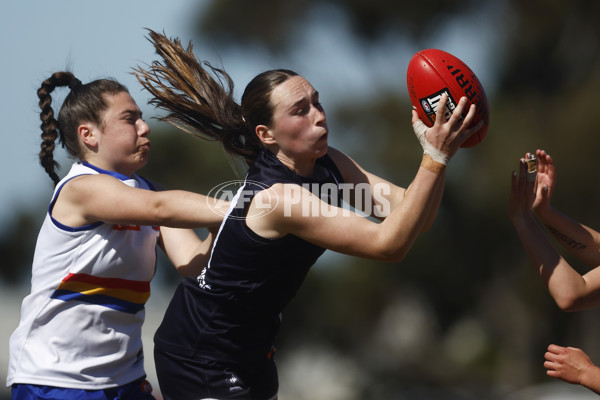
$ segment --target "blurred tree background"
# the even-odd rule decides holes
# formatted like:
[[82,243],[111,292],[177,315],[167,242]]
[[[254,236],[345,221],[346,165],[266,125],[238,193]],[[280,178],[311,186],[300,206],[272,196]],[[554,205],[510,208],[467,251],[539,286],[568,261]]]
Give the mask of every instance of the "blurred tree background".
[[[488,54],[491,71],[475,71],[488,88],[491,123],[486,139],[475,148],[460,151],[450,165],[443,203],[433,229],[420,237],[403,263],[379,263],[327,252],[317,263],[300,292],[285,313],[279,340],[282,390],[301,398],[302,386],[312,388],[312,399],[485,399],[504,398],[518,389],[550,380],[544,375],[543,354],[550,343],[582,347],[600,364],[600,311],[566,314],[557,309],[527,261],[507,215],[510,175],[525,152],[544,147],[558,164],[558,184],[552,200],[556,208],[593,227],[600,228],[600,186],[587,166],[594,162],[600,141],[594,118],[600,84],[600,2],[595,0],[563,1],[558,0],[430,2],[393,2],[385,0],[275,0],[251,1],[218,0],[197,16],[197,36],[180,40],[202,39],[220,48],[265,54],[276,67],[282,64],[303,73],[295,49],[306,46],[304,29],[317,21],[324,30],[341,19],[368,66],[396,40],[410,42],[413,53],[428,46],[433,35],[450,20],[459,25],[471,25],[474,34],[488,30],[494,33]],[[375,72],[369,79],[379,95],[347,96],[330,101],[320,87],[328,117],[332,145],[348,153],[366,168],[402,186],[408,185],[418,166],[421,151],[410,126],[410,107],[407,91],[398,90],[398,83],[382,82]],[[218,144],[194,139],[162,123],[153,123],[153,153],[151,162],[140,174],[171,187],[206,193],[217,184],[240,177]],[[5,260],[0,271],[5,282],[26,280],[40,217],[24,212],[0,243]],[[162,272],[167,286],[174,286],[178,279],[174,272]],[[405,81],[405,71],[398,69],[397,81]],[[461,38],[466,50],[473,36]],[[236,82],[240,91],[246,82]]]

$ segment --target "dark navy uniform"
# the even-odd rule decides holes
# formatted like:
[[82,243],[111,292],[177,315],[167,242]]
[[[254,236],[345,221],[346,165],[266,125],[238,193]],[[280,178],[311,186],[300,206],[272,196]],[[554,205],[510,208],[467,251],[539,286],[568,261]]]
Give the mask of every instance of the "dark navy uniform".
[[166,312],[164,319],[155,336],[155,360],[162,392],[165,397],[179,400],[204,398],[233,399],[268,399],[276,395],[278,386],[276,369],[271,356],[271,350],[280,326],[280,313],[297,292],[310,268],[325,250],[294,235],[289,235],[276,239],[265,239],[248,228],[244,218],[250,203],[256,193],[277,183],[302,185],[324,200],[339,206],[341,198],[338,186],[342,181],[341,173],[327,154],[316,161],[314,179],[300,176],[282,164],[276,156],[267,150],[263,150],[248,173],[217,236],[208,266],[198,278],[186,278],[180,284]]

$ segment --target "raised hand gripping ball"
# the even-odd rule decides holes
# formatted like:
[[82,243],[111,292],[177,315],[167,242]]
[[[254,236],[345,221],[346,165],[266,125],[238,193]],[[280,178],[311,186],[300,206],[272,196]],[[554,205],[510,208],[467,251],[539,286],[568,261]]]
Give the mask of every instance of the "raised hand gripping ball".
[[449,96],[446,111],[446,119],[450,116],[462,96],[466,96],[471,104],[476,104],[476,115],[473,124],[477,124],[481,119],[485,122],[479,130],[463,143],[461,147],[473,147],[482,141],[487,133],[489,122],[488,102],[483,87],[474,73],[466,64],[456,57],[446,52],[436,49],[426,49],[415,54],[409,62],[407,70],[407,82],[410,99],[412,104],[416,109],[420,118],[427,126],[431,127],[435,121],[438,102],[444,92]]

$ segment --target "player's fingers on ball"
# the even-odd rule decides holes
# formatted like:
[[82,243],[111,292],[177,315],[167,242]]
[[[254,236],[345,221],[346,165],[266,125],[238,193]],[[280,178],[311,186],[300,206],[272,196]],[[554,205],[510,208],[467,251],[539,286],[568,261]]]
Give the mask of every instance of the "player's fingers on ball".
[[436,111],[436,119],[435,124],[442,124],[446,122],[445,119],[445,114],[448,97],[446,93],[442,94],[442,95],[438,104],[438,107]]
[[468,126],[464,124],[463,111],[466,101],[467,101],[466,97],[462,97],[459,101],[458,104],[448,120],[448,122],[453,128],[455,130],[463,129],[463,128]]
[[462,141],[464,142],[476,133],[477,133],[483,124],[483,121],[480,121],[477,125],[470,127],[468,121],[458,121],[456,126],[455,124],[455,126],[457,131],[461,136]]
[[473,125],[474,120],[476,119],[475,107],[474,103],[470,105],[467,113],[465,114],[461,105],[463,105],[463,100],[466,107],[467,101],[466,97],[463,97],[459,103],[459,105],[454,112],[459,118],[458,122],[460,125],[460,129],[464,130],[469,129],[474,133],[478,131],[483,125],[483,121],[479,121],[478,125]]
[[484,121],[480,121],[476,124],[472,126],[469,125],[471,125],[470,121],[466,121],[464,122],[463,123],[463,127],[467,127],[466,129],[469,134],[468,136],[470,136],[475,133],[479,131],[482,127],[484,123]]
[[[476,117],[476,105],[474,104],[470,104],[467,114],[464,120],[464,125],[466,126],[470,126],[475,119]],[[468,103],[466,97],[462,97],[461,102],[462,103],[464,98],[464,105],[466,106]],[[462,116],[462,109],[461,111],[460,110]],[[483,122],[483,120],[479,122]]]
[[453,115],[457,115],[459,117],[463,115],[465,107],[467,107],[468,101],[466,96],[462,96],[459,100],[457,105],[453,113]]
[[412,116],[411,121],[414,125],[415,122],[421,121],[419,117],[418,113],[413,107],[412,112]]
[[474,104],[470,105],[467,113],[465,114],[462,106],[467,106],[468,102],[466,97],[462,97],[458,107],[456,109],[453,114],[453,116],[456,115],[458,119],[457,123],[458,129],[462,130],[466,130],[469,137],[479,131],[483,125],[483,120],[478,121],[477,125],[472,125],[476,118],[476,108]]
[[485,124],[483,120],[480,120],[477,124],[475,128],[476,131],[479,131],[482,127],[483,129],[484,124]]
[[460,140],[461,144],[463,143],[476,133],[477,130],[473,129],[464,129],[464,131],[461,127],[457,127],[456,129],[458,133]]

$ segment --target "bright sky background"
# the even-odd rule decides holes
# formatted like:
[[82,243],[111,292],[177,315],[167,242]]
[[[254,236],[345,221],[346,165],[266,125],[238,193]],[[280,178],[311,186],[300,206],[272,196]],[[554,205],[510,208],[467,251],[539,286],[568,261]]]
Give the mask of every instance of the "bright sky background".
[[[2,75],[0,82],[0,119],[2,130],[2,142],[0,164],[3,176],[0,192],[0,227],[9,221],[16,207],[38,205],[40,197],[49,199],[52,189],[52,182],[39,164],[37,156],[40,144],[39,111],[36,92],[42,81],[56,71],[69,69],[84,82],[104,77],[114,77],[129,88],[133,97],[146,114],[153,113],[146,104],[147,97],[133,76],[129,74],[133,66],[154,60],[153,48],[145,38],[145,27],[167,32],[170,36],[189,37],[189,14],[204,2],[191,0],[178,0],[160,1],[134,0],[83,1],[77,0],[5,0],[0,5],[0,48]],[[60,156],[63,175],[71,163],[64,155],[64,149],[55,152]],[[62,102],[66,89],[56,89],[52,98]],[[61,104],[53,102],[56,113]]]
[[[0,82],[0,121],[2,129],[2,145],[0,151],[0,168],[3,172],[0,194],[0,228],[8,225],[17,207],[36,207],[51,195],[52,182],[39,165],[37,156],[40,144],[39,111],[36,92],[42,81],[56,71],[69,69],[85,83],[103,77],[112,77],[125,84],[151,124],[154,111],[147,103],[148,97],[130,72],[134,66],[151,62],[155,57],[152,46],[145,38],[147,27],[181,39],[186,44],[192,37],[191,17],[205,6],[209,0],[115,0],[93,1],[71,0],[4,0],[0,5],[0,48],[2,75]],[[377,48],[359,49],[349,40],[343,17],[332,24],[331,17],[339,17],[335,10],[327,10],[312,18],[312,26],[303,26],[295,52],[289,55],[284,64],[254,49],[250,52],[239,50],[225,52],[193,39],[196,54],[212,62],[222,62],[236,83],[236,92],[241,91],[252,77],[263,70],[275,67],[288,67],[305,75],[321,93],[323,100],[354,96],[374,96],[380,88],[373,84],[374,77],[379,77],[405,91],[405,72],[410,56],[420,49],[408,43],[391,40]],[[489,50],[494,39],[492,25],[487,29],[456,21],[450,21],[431,34],[431,47],[441,48],[461,58],[477,72],[489,95],[493,70],[489,64]],[[62,166],[59,176],[67,172],[70,164],[62,148],[55,153]],[[66,89],[57,89],[53,104],[57,113]],[[468,29],[477,29],[477,35],[473,35]],[[469,46],[463,46],[468,37]]]

